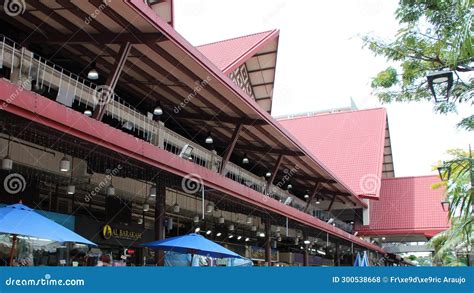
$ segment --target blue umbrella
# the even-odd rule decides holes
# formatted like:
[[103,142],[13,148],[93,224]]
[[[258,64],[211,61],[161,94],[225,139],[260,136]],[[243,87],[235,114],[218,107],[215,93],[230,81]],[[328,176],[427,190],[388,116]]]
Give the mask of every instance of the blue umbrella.
[[0,208],[0,233],[14,234],[10,258],[10,263],[11,263],[14,251],[16,239],[16,235],[20,235],[41,238],[61,242],[74,242],[97,246],[94,243],[77,234],[61,225],[39,214],[32,209],[20,203],[7,206]]
[[354,266],[360,266],[361,260],[361,258],[359,252],[357,252],[354,263]]
[[203,255],[216,258],[241,258],[243,257],[212,241],[207,239],[199,234],[192,233],[183,236],[179,236],[157,241],[141,244],[143,246],[151,248],[155,248],[167,251],[172,251],[181,253],[185,253]]
[[369,266],[368,255],[366,250],[365,252],[364,250],[363,255],[361,258],[360,266],[362,267],[366,267]]

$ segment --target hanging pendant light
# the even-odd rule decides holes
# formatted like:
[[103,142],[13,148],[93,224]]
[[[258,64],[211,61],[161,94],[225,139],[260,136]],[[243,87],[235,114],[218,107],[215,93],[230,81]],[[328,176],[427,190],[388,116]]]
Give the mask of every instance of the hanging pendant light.
[[271,172],[268,171],[265,175],[267,178],[271,176],[272,175]]
[[143,218],[139,218],[138,220],[138,224],[141,224],[139,225],[143,224]]
[[156,197],[157,193],[157,191],[156,186],[152,186],[150,189],[149,196],[152,197]]
[[224,224],[225,223],[225,219],[222,215],[220,218],[219,216],[218,223],[220,224]]
[[12,170],[13,166],[13,162],[9,155],[10,153],[10,149],[11,137],[9,137],[7,148],[7,155],[2,159],[2,163],[1,166],[2,170],[4,170],[8,171]]
[[199,221],[199,216],[197,215],[193,217],[193,221],[194,223],[198,223]]
[[67,187],[67,194],[69,195],[73,195],[75,192],[75,186],[71,184],[70,183]]
[[254,225],[251,227],[251,231],[257,231],[257,227],[258,226]]
[[320,204],[320,199],[318,197],[316,200],[316,204]]
[[253,218],[251,216],[247,216],[246,221],[247,224],[252,224],[253,222]]
[[293,189],[292,188],[292,184],[288,184],[287,186],[287,190]]
[[212,203],[208,203],[206,208],[206,212],[208,213],[212,213],[214,210],[214,205]]
[[200,227],[196,227],[194,231],[195,233],[199,233],[201,230],[201,228]]
[[244,156],[242,160],[242,164],[248,164],[249,162],[249,158],[248,160],[247,154],[244,154]]
[[231,223],[228,227],[229,232],[230,231],[234,231],[235,230],[235,226],[232,224]]
[[97,70],[96,69],[96,63],[94,60],[91,65],[91,69],[89,71],[87,75],[87,78],[91,80],[97,80],[99,78],[99,74]]
[[179,213],[180,211],[180,207],[178,203],[175,203],[173,206],[173,212],[175,213]]
[[163,110],[159,101],[158,101],[153,111],[153,115],[158,116],[164,115],[163,114]]
[[145,212],[149,211],[149,204],[148,203],[144,203],[143,206],[143,211]]
[[107,195],[110,196],[114,196],[115,194],[115,189],[113,185],[112,184],[111,182],[110,184],[107,188]]
[[166,223],[166,227],[168,231],[169,231],[173,229],[173,218],[168,218]]
[[71,162],[67,159],[65,155],[64,156],[61,160],[60,163],[60,171],[63,172],[67,172],[69,171],[71,166]]
[[310,191],[306,190],[304,196],[305,199],[309,199],[310,195],[309,196],[309,192]]
[[208,144],[213,144],[213,139],[211,135],[211,132],[209,131],[205,140],[205,143]]
[[85,115],[89,117],[91,117],[93,113],[92,112],[90,109],[86,109],[84,112],[84,116]]
[[2,170],[4,170],[8,171],[12,170],[13,166],[13,162],[11,158],[8,155],[2,159],[2,163],[1,166]]
[[173,212],[177,214],[180,212],[180,206],[177,201],[177,193],[175,193],[175,204],[173,206]]

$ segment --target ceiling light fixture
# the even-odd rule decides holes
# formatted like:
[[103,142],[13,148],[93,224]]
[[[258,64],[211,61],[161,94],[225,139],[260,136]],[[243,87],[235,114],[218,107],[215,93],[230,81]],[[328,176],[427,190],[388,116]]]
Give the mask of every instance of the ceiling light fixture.
[[91,80],[98,80],[99,76],[99,74],[96,68],[96,63],[95,61],[91,63],[91,66],[89,71],[87,75],[87,78]]
[[64,155],[60,162],[60,171],[63,172],[68,172],[70,170],[71,162],[67,159],[65,155]]
[[248,160],[247,154],[244,154],[244,156],[242,160],[242,164],[248,164],[249,162],[249,158]]
[[213,139],[211,135],[211,132],[209,131],[205,140],[205,143],[208,144],[213,144]]
[[159,101],[158,101],[153,111],[153,115],[158,116],[164,115],[163,114],[163,110]]

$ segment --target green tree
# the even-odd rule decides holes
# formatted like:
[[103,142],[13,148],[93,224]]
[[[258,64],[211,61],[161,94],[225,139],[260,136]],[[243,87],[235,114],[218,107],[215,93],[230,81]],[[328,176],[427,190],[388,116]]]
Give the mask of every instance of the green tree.
[[437,167],[443,167],[441,173],[446,180],[433,186],[433,188],[439,188],[444,187],[446,191],[446,199],[449,204],[449,217],[451,221],[451,228],[439,234],[432,238],[430,243],[435,250],[435,260],[443,262],[446,265],[462,265],[466,263],[468,258],[467,254],[471,253],[472,246],[474,243],[473,235],[474,217],[473,213],[474,199],[474,187],[472,184],[474,181],[474,166],[471,154],[460,149],[448,150],[448,153],[454,158],[448,162],[438,162]]
[[[393,39],[388,41],[370,35],[362,36],[364,45],[376,55],[382,56],[394,64],[376,75],[373,79],[371,85],[375,94],[381,102],[388,103],[395,101],[413,101],[430,100],[432,95],[428,87],[426,76],[432,72],[443,70],[454,71],[454,82],[449,101],[436,104],[435,110],[441,113],[455,112],[457,104],[464,103],[474,104],[473,98],[474,80],[472,73],[474,60],[473,37],[474,25],[473,20],[474,0],[401,0],[395,15],[400,24],[399,31]],[[474,114],[461,120],[458,126],[470,130],[474,130]]]

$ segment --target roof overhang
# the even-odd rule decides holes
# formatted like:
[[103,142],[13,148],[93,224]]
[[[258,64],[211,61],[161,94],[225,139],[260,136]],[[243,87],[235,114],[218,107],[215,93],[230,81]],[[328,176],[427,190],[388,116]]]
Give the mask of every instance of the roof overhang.
[[[238,123],[245,123],[245,130],[240,137],[235,149],[237,156],[247,152],[250,159],[268,168],[274,165],[279,155],[284,154],[281,170],[298,168],[298,176],[293,184],[305,186],[314,184],[314,180],[323,180],[322,188],[329,193],[340,195],[349,207],[363,207],[367,205],[359,199],[351,188],[344,183],[253,100],[249,97],[222,72],[153,11],[143,0],[132,0],[103,2],[99,0],[79,1],[36,1],[28,2],[25,12],[15,17],[6,17],[5,20],[24,30],[34,31],[45,36],[41,44],[48,44],[49,39],[68,36],[73,39],[76,32],[85,31],[93,40],[78,40],[74,42],[61,44],[61,49],[86,66],[93,60],[97,61],[97,67],[101,74],[109,74],[113,69],[115,57],[120,49],[120,45],[113,42],[105,43],[101,36],[112,35],[119,39],[128,40],[133,43],[131,54],[126,63],[117,85],[123,90],[144,97],[141,103],[155,104],[157,100],[161,101],[169,119],[191,127],[187,129],[198,133],[212,130],[215,140],[225,145],[231,140],[234,129]],[[149,36],[156,33],[156,39]],[[280,174],[276,180],[284,176]],[[26,37],[25,44],[30,40]]]
[[[228,178],[221,176],[213,171],[178,157],[145,141],[138,140],[134,137],[110,126],[68,108],[47,98],[32,92],[24,90],[18,91],[18,85],[9,82],[4,80],[0,80],[0,105],[8,105],[2,110],[61,132],[77,139],[92,143],[122,155],[177,175],[184,176],[190,174],[200,174],[205,185],[211,189],[215,189],[243,201],[268,211],[280,214],[307,226],[312,227],[370,249],[384,253],[383,249],[376,245],[372,244],[303,212],[286,205],[272,198],[261,200],[262,194]],[[35,127],[29,122],[27,127]],[[10,99],[13,95],[16,99]]]

